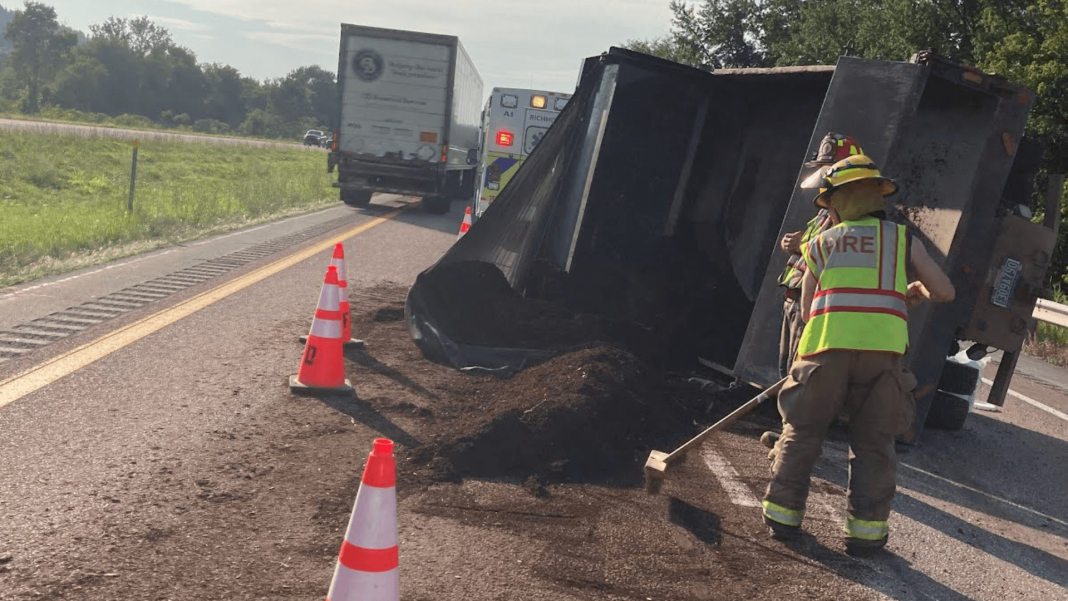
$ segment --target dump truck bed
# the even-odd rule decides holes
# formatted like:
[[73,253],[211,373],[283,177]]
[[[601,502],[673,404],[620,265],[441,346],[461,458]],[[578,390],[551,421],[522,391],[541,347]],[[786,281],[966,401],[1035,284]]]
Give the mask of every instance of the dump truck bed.
[[[614,48],[607,54],[586,60],[576,94],[514,179],[475,227],[415,283],[408,297],[408,321],[414,340],[431,356],[459,367],[478,366],[514,370],[553,353],[596,340],[613,342],[666,367],[694,366],[699,358],[763,387],[779,380],[777,355],[783,295],[776,281],[786,257],[776,247],[782,233],[800,229],[814,213],[811,190],[801,190],[802,166],[827,131],[850,133],[903,189],[893,200],[892,217],[908,226],[952,277],[959,294],[954,304],[919,309],[910,317],[910,362],[922,385],[937,381],[951,342],[969,332],[973,340],[1014,352],[1023,340],[1018,322],[1034,308],[1033,291],[1041,285],[1052,244],[1049,229],[1010,214],[1007,207],[1027,200],[1003,197],[1031,105],[1031,94],[1025,89],[941,59],[889,62],[843,57],[836,66],[708,72]],[[1013,285],[1009,307],[992,306],[984,290],[996,281],[1006,259],[994,250],[1011,239],[1026,245],[1011,252],[1029,257]],[[462,313],[482,287],[493,288],[504,327],[484,316]],[[450,295],[431,288],[430,281],[456,282],[461,274],[472,283]],[[445,314],[465,319],[436,319]]]

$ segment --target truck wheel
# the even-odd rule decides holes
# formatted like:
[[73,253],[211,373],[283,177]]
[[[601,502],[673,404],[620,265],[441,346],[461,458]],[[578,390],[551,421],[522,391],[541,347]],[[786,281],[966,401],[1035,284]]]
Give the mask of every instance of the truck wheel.
[[475,189],[476,173],[475,169],[462,172],[462,180],[458,188],[458,198],[463,200],[468,201],[474,196]]
[[969,400],[955,395],[940,391],[936,391],[927,416],[925,424],[928,428],[950,431],[960,431],[964,425],[970,410]]
[[357,190],[345,189],[343,188],[340,193],[341,201],[348,205],[355,207],[365,207],[369,205],[373,194],[372,192],[363,190]]
[[427,212],[433,214],[444,214],[448,212],[450,208],[450,199],[445,196],[428,196],[422,198],[421,204]]
[[980,375],[979,371],[973,367],[952,361],[946,361],[938,384],[937,389],[953,394],[970,395],[975,391]]

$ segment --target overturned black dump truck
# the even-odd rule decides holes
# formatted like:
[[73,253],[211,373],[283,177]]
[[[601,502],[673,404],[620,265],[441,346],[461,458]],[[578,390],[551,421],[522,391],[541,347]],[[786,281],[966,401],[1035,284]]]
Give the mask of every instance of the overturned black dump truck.
[[512,182],[466,236],[417,279],[407,298],[406,317],[412,337],[429,358],[463,368],[515,371],[554,354],[601,340],[621,344],[645,359],[668,366],[711,365],[761,387],[779,380],[777,357],[783,294],[776,281],[786,257],[776,248],[783,233],[800,229],[814,213],[811,190],[801,190],[802,166],[828,130],[852,134],[902,191],[891,199],[891,219],[907,224],[956,284],[955,302],[911,311],[909,365],[920,382],[916,421],[905,442],[918,441],[948,354],[956,353],[961,341],[1007,352],[995,387],[1007,387],[1015,357],[1029,329],[1036,297],[1042,296],[1057,223],[1033,224],[1026,208],[1043,153],[1022,137],[1033,100],[1031,91],[932,53],[919,53],[906,63],[842,57],[835,66],[703,71],[613,47],[607,54],[585,60],[577,92]]

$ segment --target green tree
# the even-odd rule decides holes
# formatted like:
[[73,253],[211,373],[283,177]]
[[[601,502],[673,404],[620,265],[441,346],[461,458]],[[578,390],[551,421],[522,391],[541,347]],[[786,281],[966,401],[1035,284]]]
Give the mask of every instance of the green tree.
[[1046,163],[1051,171],[1062,173],[1068,169],[1068,5],[1062,0],[1039,0],[1023,10],[1006,15],[987,12],[983,21],[991,33],[980,51],[982,58],[980,65],[986,70],[1004,75],[1012,81],[1025,85],[1036,92],[1035,102],[1029,122],[1029,133],[1046,146]]
[[308,89],[309,112],[305,115],[311,118],[319,125],[324,125],[335,131],[338,127],[339,107],[339,97],[335,74],[315,65],[302,67],[290,73],[287,77]]
[[693,66],[707,65],[714,68],[763,66],[766,62],[763,46],[760,15],[764,4],[761,0],[706,0],[692,5],[681,0],[671,0],[669,7],[673,15],[671,31],[667,36],[646,41],[632,40],[626,43],[624,47]]
[[7,27],[4,36],[12,43],[13,49],[9,60],[19,81],[26,91],[25,112],[36,114],[39,110],[39,99],[41,86],[69,59],[71,51],[77,43],[77,36],[70,30],[60,27],[54,8],[37,2],[28,1],[23,11],[15,11],[15,15]]
[[235,128],[243,122],[247,111],[243,85],[241,76],[237,69],[225,65],[213,64],[202,66],[205,78],[206,94],[204,102],[204,113],[207,118],[226,123],[231,128]]
[[693,47],[679,44],[672,35],[646,40],[630,40],[623,45],[624,48],[695,67],[700,67],[702,63],[700,56]]

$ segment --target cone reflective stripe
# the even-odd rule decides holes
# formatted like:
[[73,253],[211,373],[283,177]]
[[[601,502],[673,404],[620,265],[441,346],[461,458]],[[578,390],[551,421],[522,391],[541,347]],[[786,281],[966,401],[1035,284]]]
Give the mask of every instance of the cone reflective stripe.
[[290,389],[309,389],[343,391],[352,391],[351,386],[345,379],[344,368],[341,313],[339,309],[339,289],[336,266],[330,265],[327,269],[317,308],[306,343],[297,375],[290,378]]
[[367,463],[327,597],[327,601],[399,601],[399,551],[397,535],[395,481],[395,461],[392,450],[393,442],[387,439],[376,439]]
[[351,340],[351,331],[350,310],[347,292],[347,274],[344,263],[344,249],[342,243],[337,243],[334,249],[331,265],[337,267],[339,291],[339,309],[341,317],[342,333],[342,339],[343,343]]
[[464,218],[461,224],[457,239],[458,240],[464,236],[470,229],[472,225],[472,211],[470,205],[466,209]]

